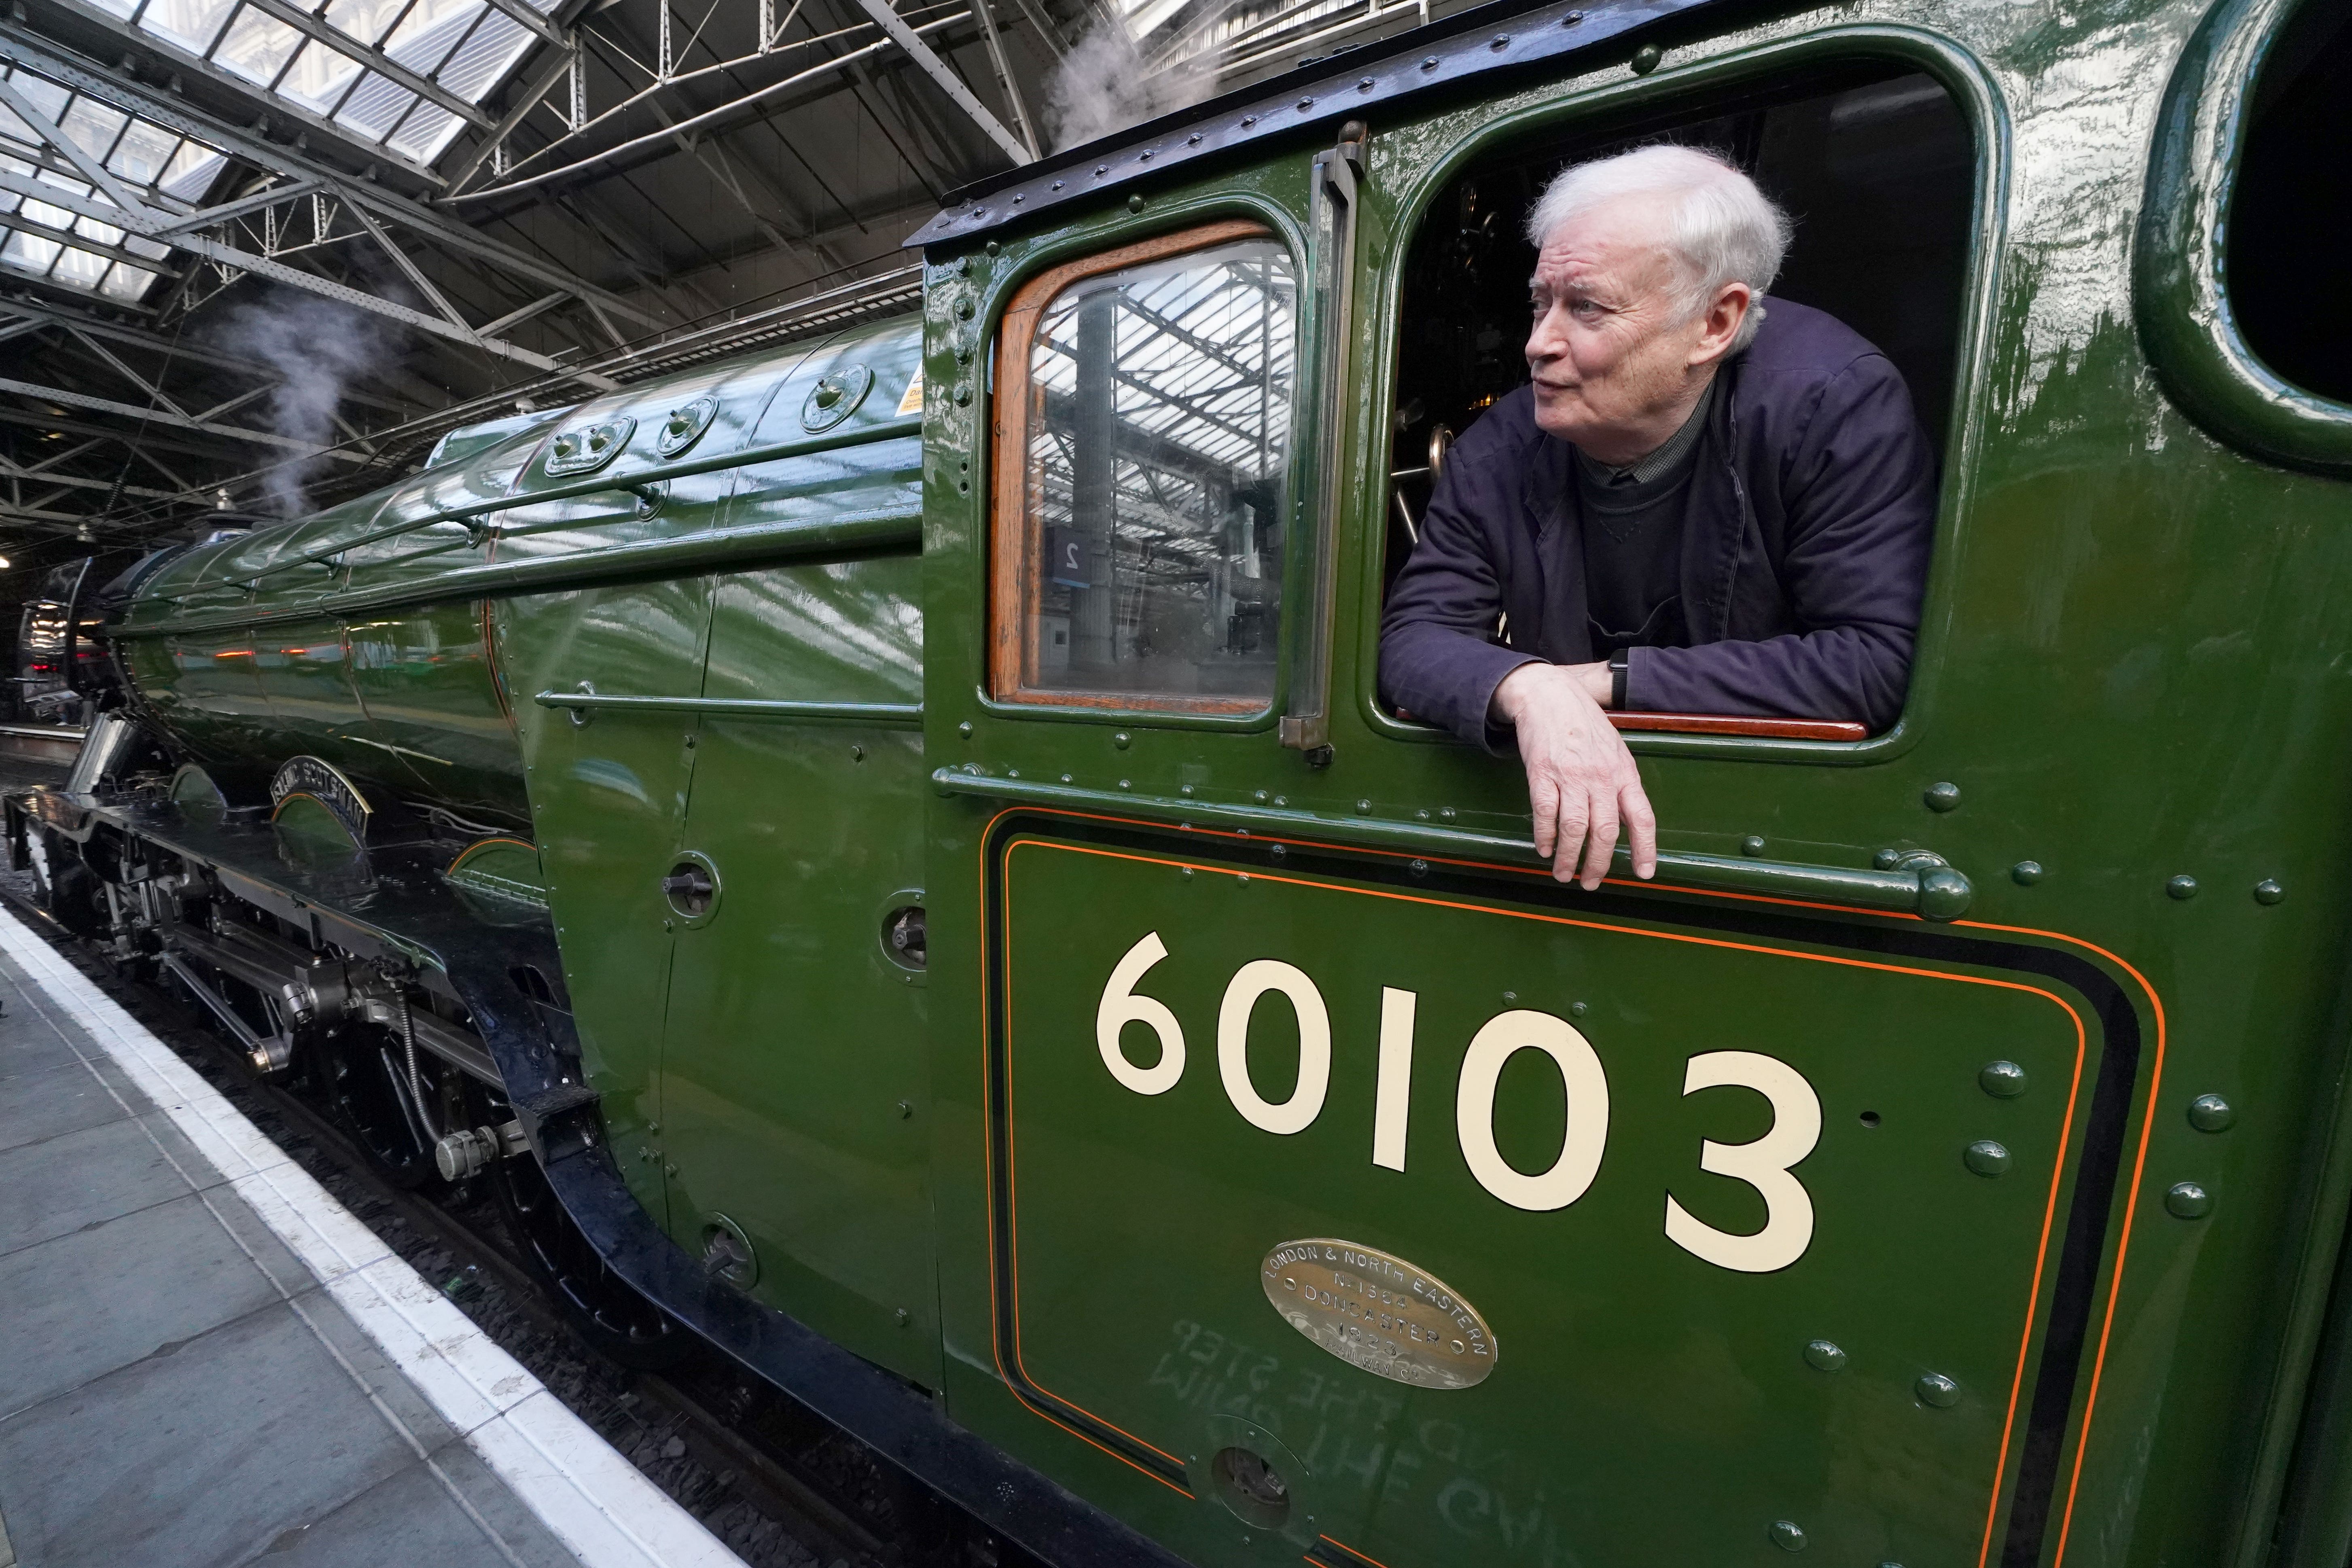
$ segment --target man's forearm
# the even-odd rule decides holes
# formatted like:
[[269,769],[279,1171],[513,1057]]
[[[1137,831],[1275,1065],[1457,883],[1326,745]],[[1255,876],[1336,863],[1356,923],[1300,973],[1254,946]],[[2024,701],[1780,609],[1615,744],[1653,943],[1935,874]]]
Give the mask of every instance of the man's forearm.
[[1496,645],[1465,632],[1424,622],[1391,626],[1381,645],[1380,690],[1388,704],[1410,712],[1416,720],[1440,726],[1470,743],[1493,752],[1508,752],[1508,738],[1499,735],[1490,717],[1494,691],[1515,668],[1542,661],[1528,654]]
[[1892,724],[1902,710],[1912,657],[1909,633],[1880,628],[1837,627],[1757,641],[1727,641],[1684,648],[1635,648],[1630,652],[1626,707],[1635,710],[1717,713],[1851,721],[1864,723],[1875,731]]

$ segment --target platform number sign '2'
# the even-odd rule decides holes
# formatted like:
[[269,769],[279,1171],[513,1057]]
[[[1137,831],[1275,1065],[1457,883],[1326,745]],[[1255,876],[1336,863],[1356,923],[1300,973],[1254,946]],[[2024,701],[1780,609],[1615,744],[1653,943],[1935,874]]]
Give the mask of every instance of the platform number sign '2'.
[[[1581,1198],[1599,1172],[1609,1132],[1610,1090],[1601,1060],[1583,1034],[1566,1020],[1539,1011],[1515,1008],[1490,1018],[1474,1036],[1462,1060],[1455,1099],[1455,1130],[1464,1162],[1486,1191],[1512,1206],[1538,1213],[1563,1208]],[[1815,1223],[1810,1194],[1790,1169],[1813,1151],[1822,1128],[1820,1101],[1811,1084],[1788,1064],[1760,1053],[1724,1050],[1694,1055],[1686,1065],[1683,1093],[1736,1085],[1764,1095],[1774,1119],[1764,1137],[1743,1144],[1701,1141],[1699,1169],[1746,1183],[1766,1202],[1767,1222],[1752,1235],[1727,1232],[1704,1224],[1666,1195],[1664,1226],[1666,1237],[1702,1260],[1736,1272],[1764,1273],[1789,1267],[1808,1250]],[[1294,1135],[1313,1124],[1324,1107],[1332,1064],[1328,1009],[1313,979],[1281,960],[1261,959],[1242,965],[1226,986],[1217,1016],[1217,1065],[1227,1097],[1245,1121],[1271,1134]],[[1097,1003],[1095,1034],[1101,1058],[1115,1080],[1138,1095],[1157,1096],[1175,1088],[1187,1068],[1185,1034],[1171,1008],[1135,988],[1168,952],[1156,931],[1137,941],[1113,969]],[[1548,1055],[1562,1076],[1567,1107],[1560,1152],[1549,1170],[1529,1175],[1508,1164],[1496,1147],[1493,1121],[1495,1093],[1506,1062],[1527,1049]],[[1402,1173],[1405,1164],[1417,993],[1383,986],[1374,1098],[1371,1163]],[[1247,1030],[1255,1008],[1270,993],[1281,993],[1296,1014],[1300,1061],[1290,1098],[1271,1103],[1258,1094],[1246,1068]],[[1159,1057],[1140,1067],[1121,1047],[1122,1032],[1139,1024],[1157,1037]]]

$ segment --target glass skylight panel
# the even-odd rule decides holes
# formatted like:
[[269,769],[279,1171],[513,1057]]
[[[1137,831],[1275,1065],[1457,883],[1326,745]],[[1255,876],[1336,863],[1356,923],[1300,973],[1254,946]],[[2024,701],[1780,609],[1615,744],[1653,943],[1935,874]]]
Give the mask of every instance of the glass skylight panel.
[[[115,106],[16,68],[0,71],[77,149],[101,162],[129,185],[193,202],[205,198],[226,160],[220,153]],[[169,246],[129,233],[123,226],[37,198],[0,192],[0,268],[126,301],[139,300],[159,275],[155,269],[135,267],[68,241],[67,236],[159,260],[170,255]],[[24,120],[0,110],[0,141],[25,153],[0,153],[0,168],[92,203],[108,201],[89,184],[50,166],[60,158]]]
[[137,17],[137,26],[202,56],[211,48],[235,4],[235,0],[150,0]]
[[181,143],[179,136],[144,121],[132,121],[105,162],[109,170],[128,182],[142,185],[154,184],[163,178]]
[[213,56],[216,63],[264,87],[271,84],[303,40],[300,33],[249,5],[241,10],[222,38]]
[[[186,48],[310,113],[327,117],[362,139],[420,163],[436,160],[467,123],[438,104],[420,104],[414,91],[366,67],[372,47],[467,104],[478,104],[509,77],[537,39],[530,30],[481,0],[333,0],[314,13],[328,28],[352,41],[348,50],[289,26],[243,0],[99,0],[112,8],[126,5],[136,26]],[[553,9],[553,0],[527,0],[541,13]]]
[[485,7],[482,0],[415,0],[408,13],[383,45],[384,51],[401,64],[428,77],[447,59],[472,22]]
[[502,13],[493,11],[484,16],[474,30],[437,74],[438,81],[452,92],[470,102],[478,102],[491,86],[504,78],[530,42],[531,35],[522,26]]
[[330,112],[362,68],[348,55],[314,39],[306,44],[300,55],[278,83],[278,90],[316,112]]
[[420,163],[430,163],[456,134],[463,123],[458,117],[435,104],[420,102],[390,140],[389,146]]
[[100,287],[100,292],[108,298],[134,301],[142,297],[157,275],[151,271],[118,262],[111,269]]
[[125,112],[83,95],[77,95],[62,117],[60,127],[79,148],[101,162],[111,153],[115,143],[131,117]]
[[[75,220],[75,215],[68,209],[28,196],[20,209],[21,216],[32,221],[62,230],[69,228]],[[88,195],[89,188],[85,184],[65,178],[48,171],[39,171],[35,177],[39,183],[59,188],[79,195]]]
[[62,244],[19,231],[11,230],[5,242],[0,242],[0,262],[19,270],[43,277],[63,248]]
[[111,263],[109,258],[71,247],[64,247],[52,267],[50,276],[54,281],[85,289],[96,289]]
[[365,45],[375,45],[400,18],[409,0],[333,0],[325,12],[324,20],[331,26]]
[[22,71],[11,70],[9,81],[40,113],[53,122],[58,121],[66,115],[72,97],[70,90],[48,80]]
[[362,132],[370,141],[381,141],[391,132],[416,100],[415,94],[371,70],[362,77],[334,117],[337,122]]
[[166,194],[187,201],[199,201],[205,195],[226,160],[223,153],[201,142],[189,139],[182,142],[165,167],[160,188]]

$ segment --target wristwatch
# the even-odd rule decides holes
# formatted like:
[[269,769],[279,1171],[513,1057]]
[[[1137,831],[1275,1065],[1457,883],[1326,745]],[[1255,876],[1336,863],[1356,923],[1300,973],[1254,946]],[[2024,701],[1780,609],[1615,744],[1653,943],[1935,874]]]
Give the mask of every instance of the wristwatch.
[[1611,705],[1613,710],[1623,710],[1626,704],[1629,667],[1629,650],[1621,648],[1610,657],[1608,663],[1611,678]]

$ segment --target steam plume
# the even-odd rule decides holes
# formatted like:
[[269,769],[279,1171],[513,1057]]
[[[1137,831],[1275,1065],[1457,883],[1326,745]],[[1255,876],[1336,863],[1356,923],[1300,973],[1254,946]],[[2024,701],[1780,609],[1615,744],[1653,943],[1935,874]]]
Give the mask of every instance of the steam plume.
[[1063,60],[1048,88],[1045,113],[1056,151],[1083,143],[1208,98],[1216,84],[1213,56],[1202,53],[1162,69],[1147,72],[1142,55],[1128,28],[1108,16],[1097,22]]
[[[271,423],[278,435],[321,447],[338,439],[332,418],[347,384],[376,367],[384,353],[383,338],[373,319],[316,298],[292,297],[243,307],[229,317],[221,337],[224,349],[262,362],[281,377],[270,396]],[[304,484],[320,459],[306,458],[272,468],[262,480],[270,503],[282,516],[296,517],[309,510]]]

